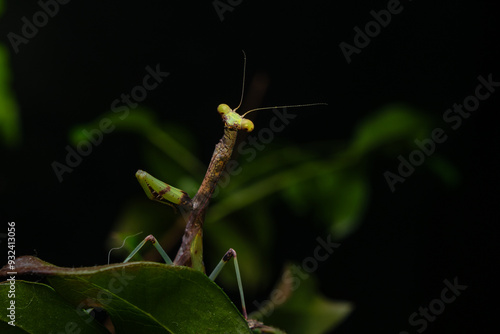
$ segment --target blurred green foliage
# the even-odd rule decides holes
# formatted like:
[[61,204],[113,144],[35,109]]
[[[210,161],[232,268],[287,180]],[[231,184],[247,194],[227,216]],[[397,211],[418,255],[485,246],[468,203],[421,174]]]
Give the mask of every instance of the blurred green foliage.
[[[11,81],[11,75],[8,50],[4,45],[0,44],[0,142],[9,147],[13,147],[19,144],[21,137],[21,129],[19,115],[19,108],[18,106],[10,85]],[[4,2],[0,0],[0,17],[3,13],[4,9]]]
[[270,301],[262,306],[260,310],[249,316],[252,317],[257,317],[269,314],[265,319],[276,327],[287,329],[287,334],[316,333],[326,333],[341,323],[344,319],[353,309],[353,304],[346,302],[331,301],[325,298],[319,293],[315,278],[302,272],[297,266],[287,265],[284,271],[283,278],[270,295],[278,296],[281,293],[289,293],[290,295],[282,304]]
[[[278,230],[274,222],[273,207],[284,204],[296,219],[287,222],[286,237],[290,239],[290,245],[300,241],[301,227],[305,219],[317,227],[318,235],[329,234],[336,240],[344,239],[358,227],[370,198],[370,167],[375,160],[383,157],[393,159],[400,153],[414,148],[414,140],[428,135],[433,123],[425,114],[404,105],[389,105],[373,113],[359,123],[349,141],[342,143],[330,141],[309,144],[298,147],[271,143],[251,161],[237,164],[236,172],[223,177],[215,193],[205,221],[206,257],[210,263],[216,263],[230,246],[237,250],[246,292],[252,293],[270,281],[273,264],[268,255],[276,251],[276,242],[285,232]],[[188,192],[191,196],[195,195],[207,167],[190,152],[197,152],[195,140],[182,126],[160,123],[148,109],[136,108],[124,120],[110,111],[89,124],[80,125],[71,131],[71,139],[74,146],[87,139],[82,135],[84,129],[95,128],[101,119],[108,118],[116,126],[116,130],[137,134],[143,141],[144,166],[136,166],[164,181]],[[144,235],[128,239],[121,255],[122,259],[149,233],[155,234],[166,249],[173,253],[183,233],[184,221],[171,210],[150,201],[138,190],[139,197],[131,200],[116,223],[109,247],[116,247],[128,236],[144,230]],[[297,300],[306,295],[316,307],[315,315],[307,316],[310,304],[300,301],[293,307],[286,303],[269,318],[283,314],[303,313],[303,325],[294,324],[308,333],[321,333],[335,325],[353,309],[349,303],[327,301],[308,283],[297,291]],[[428,165],[447,182],[445,175],[454,175],[453,167],[435,153],[428,161],[437,161]],[[223,285],[232,289],[237,289],[233,270],[225,270],[220,274]],[[337,319],[336,323],[324,323],[313,318],[327,312],[325,319]],[[284,327],[286,331],[294,332],[292,327]],[[236,146],[233,160],[238,159]],[[278,316],[276,324],[282,325]]]

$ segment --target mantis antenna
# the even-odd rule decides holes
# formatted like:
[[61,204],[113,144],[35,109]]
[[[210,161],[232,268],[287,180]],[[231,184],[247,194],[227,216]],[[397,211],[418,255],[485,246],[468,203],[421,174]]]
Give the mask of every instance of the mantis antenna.
[[108,255],[108,266],[110,263],[110,257],[111,253],[113,250],[117,250],[123,248],[127,239],[133,237],[134,237],[142,233],[142,231],[137,233],[136,234],[127,236],[123,241],[122,245],[120,247],[116,247],[109,250]]
[[262,110],[266,110],[278,108],[284,108],[303,107],[314,106],[325,105],[329,105],[326,103],[309,103],[311,104],[307,104],[289,105],[277,106],[269,107],[265,107],[252,109],[244,113],[244,114],[240,116],[243,117],[249,113],[255,111]]
[[243,99],[244,92],[245,86],[246,67],[246,54],[243,49],[242,52],[244,57],[243,72],[242,87],[241,96],[239,104],[233,111],[235,111],[241,106]]
[[[262,110],[266,110],[278,108],[282,108],[303,107],[313,106],[324,105],[329,105],[326,103],[310,103],[310,104],[288,105],[281,106],[267,107],[258,108],[252,109],[244,113],[244,114],[240,116],[243,117],[249,113],[255,111]],[[242,89],[241,94],[240,101],[237,107],[233,109],[234,113],[242,104],[243,99],[244,97],[245,84],[246,72],[246,64],[247,60],[245,51],[243,49],[242,51],[244,58],[243,70]]]

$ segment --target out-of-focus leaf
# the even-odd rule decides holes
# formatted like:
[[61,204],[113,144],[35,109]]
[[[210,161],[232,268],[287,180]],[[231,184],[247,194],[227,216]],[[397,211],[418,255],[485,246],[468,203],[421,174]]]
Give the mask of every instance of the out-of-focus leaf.
[[[298,214],[303,214],[310,210],[327,225],[337,240],[345,237],[356,229],[369,199],[369,181],[366,176],[365,169],[371,155],[378,150],[384,150],[391,151],[391,146],[398,150],[412,144],[414,139],[427,132],[430,126],[428,119],[424,116],[405,106],[393,105],[385,108],[368,117],[358,126],[351,144],[347,148],[334,154],[328,159],[319,162],[316,175],[309,180],[290,185],[283,191],[284,197]],[[320,172],[324,169],[328,172]]]
[[[0,306],[2,310],[0,313],[0,329],[2,334],[29,333],[33,334],[60,333],[76,333],[87,334],[110,333],[106,330],[81,309],[78,309],[63,298],[51,287],[45,284],[15,280],[15,297],[11,298],[6,298],[10,289],[10,281],[0,283],[0,294],[3,296],[0,299]],[[10,305],[11,300],[15,302],[15,327],[7,324],[12,320],[6,316],[11,312],[7,310]]]
[[143,108],[138,108],[129,111],[127,114],[119,114],[111,112],[105,113],[91,123],[75,126],[70,132],[70,140],[75,146],[82,142],[86,142],[90,141],[92,131],[96,131],[101,132],[101,135],[107,135],[100,131],[102,127],[103,121],[107,124],[106,128],[112,131],[122,131],[136,133],[147,139],[151,144],[162,151],[167,156],[193,175],[197,176],[200,172],[204,170],[204,166],[191,152],[187,147],[190,142],[187,137],[173,127],[168,130],[163,129],[152,113],[148,110]]
[[[16,259],[16,269],[19,274],[33,274],[46,276],[51,286],[73,305],[82,308],[102,308],[108,312],[116,330],[119,334],[142,333],[146,327],[148,333],[199,333],[200,329],[205,333],[251,333],[247,322],[220,288],[204,274],[187,267],[172,266],[149,262],[139,262],[82,268],[60,268],[34,257],[28,256]],[[17,312],[31,313],[31,307],[29,306]],[[0,273],[5,275],[7,268],[3,268]],[[38,319],[39,323],[43,326],[43,319]]]
[[353,309],[353,305],[348,302],[332,301],[324,297],[318,292],[315,279],[296,265],[288,266],[284,272],[282,279],[276,288],[271,292],[270,299],[262,304],[262,308],[251,314],[250,317],[255,317],[260,320],[263,318],[265,323],[283,329],[289,334],[297,333],[320,334],[329,332],[341,323],[350,313]]
[[70,141],[75,145],[83,141],[87,141],[89,137],[85,134],[85,130],[90,133],[94,129],[106,129],[106,131],[110,133],[117,130],[131,132],[139,134],[145,134],[148,130],[157,126],[158,122],[154,113],[144,108],[140,107],[129,111],[125,114],[120,114],[112,112],[108,112],[104,113],[94,120],[88,123],[76,125],[70,130]]
[[[10,86],[10,73],[8,52],[5,46],[0,44],[0,142],[3,142],[6,146],[13,147],[19,143],[21,135],[21,127],[19,117],[19,109]],[[0,2],[0,11],[2,6]]]
[[393,105],[384,108],[363,120],[357,128],[355,132],[353,140],[349,150],[350,153],[356,156],[361,157],[376,149],[382,148],[387,145],[392,145],[397,142],[412,143],[414,139],[422,135],[426,135],[430,126],[429,120],[421,113],[416,112],[410,108],[402,105]]
[[327,195],[329,189],[329,196],[324,197],[322,210],[325,216],[330,215],[330,230],[335,239],[342,239],[356,229],[364,212],[369,196],[369,185],[367,179],[359,169],[350,171],[345,170],[341,173],[330,174],[328,178],[323,179],[323,186],[331,188],[319,192]]
[[334,168],[334,163],[331,163],[332,168],[332,172],[328,173],[318,173],[315,178],[307,182],[303,182],[292,185],[283,191],[283,195],[293,209],[299,214],[304,214],[309,210],[325,224],[337,240],[343,238],[356,228],[362,216],[369,197],[369,184],[362,167],[355,165],[343,168]]
[[212,206],[211,213],[216,221],[225,217],[254,203],[278,192],[286,189],[292,185],[301,182],[308,181],[318,175],[327,171],[331,168],[320,161],[316,160],[302,163],[287,169],[276,172],[256,180],[253,182],[245,185],[234,191],[228,196],[226,196]]

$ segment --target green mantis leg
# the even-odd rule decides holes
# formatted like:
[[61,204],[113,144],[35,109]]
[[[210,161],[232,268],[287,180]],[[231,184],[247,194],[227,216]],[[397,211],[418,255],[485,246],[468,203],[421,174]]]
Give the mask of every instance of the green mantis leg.
[[152,235],[148,235],[131,253],[123,262],[123,263],[127,263],[145,244],[148,241],[150,241],[160,254],[161,256],[167,264],[174,264],[168,255],[160,245],[157,241],[155,237]]
[[214,280],[218,275],[224,266],[230,259],[234,259],[234,263],[237,281],[241,300],[242,306],[242,313],[245,319],[248,319],[247,314],[242,284],[237,257],[237,255],[234,249],[230,248],[222,258],[218,265],[215,268],[209,276],[210,280]]

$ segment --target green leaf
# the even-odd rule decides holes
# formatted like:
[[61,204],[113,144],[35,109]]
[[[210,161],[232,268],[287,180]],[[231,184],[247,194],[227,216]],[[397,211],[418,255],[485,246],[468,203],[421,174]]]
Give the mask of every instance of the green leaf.
[[[173,266],[150,262],[140,262],[81,268],[64,268],[58,267],[31,256],[27,256],[16,259],[16,267],[18,274],[33,274],[46,276],[51,286],[74,306],[80,308],[104,308],[109,314],[117,333],[142,333],[146,327],[148,333],[224,333],[250,333],[249,326],[238,310],[221,289],[204,274],[187,267]],[[20,312],[31,312],[31,306],[27,308]],[[38,319],[40,324],[44,325],[44,319]]]
[[[5,334],[8,333],[18,333],[45,334],[50,332],[55,333],[109,333],[105,329],[81,310],[78,310],[59,295],[54,289],[47,285],[38,283],[16,280],[14,286],[15,297],[6,299],[11,285],[8,281],[0,283],[0,308],[3,310],[0,313],[0,332]],[[5,310],[11,305],[11,301],[15,301],[15,327],[8,324],[12,319],[8,318]]]

